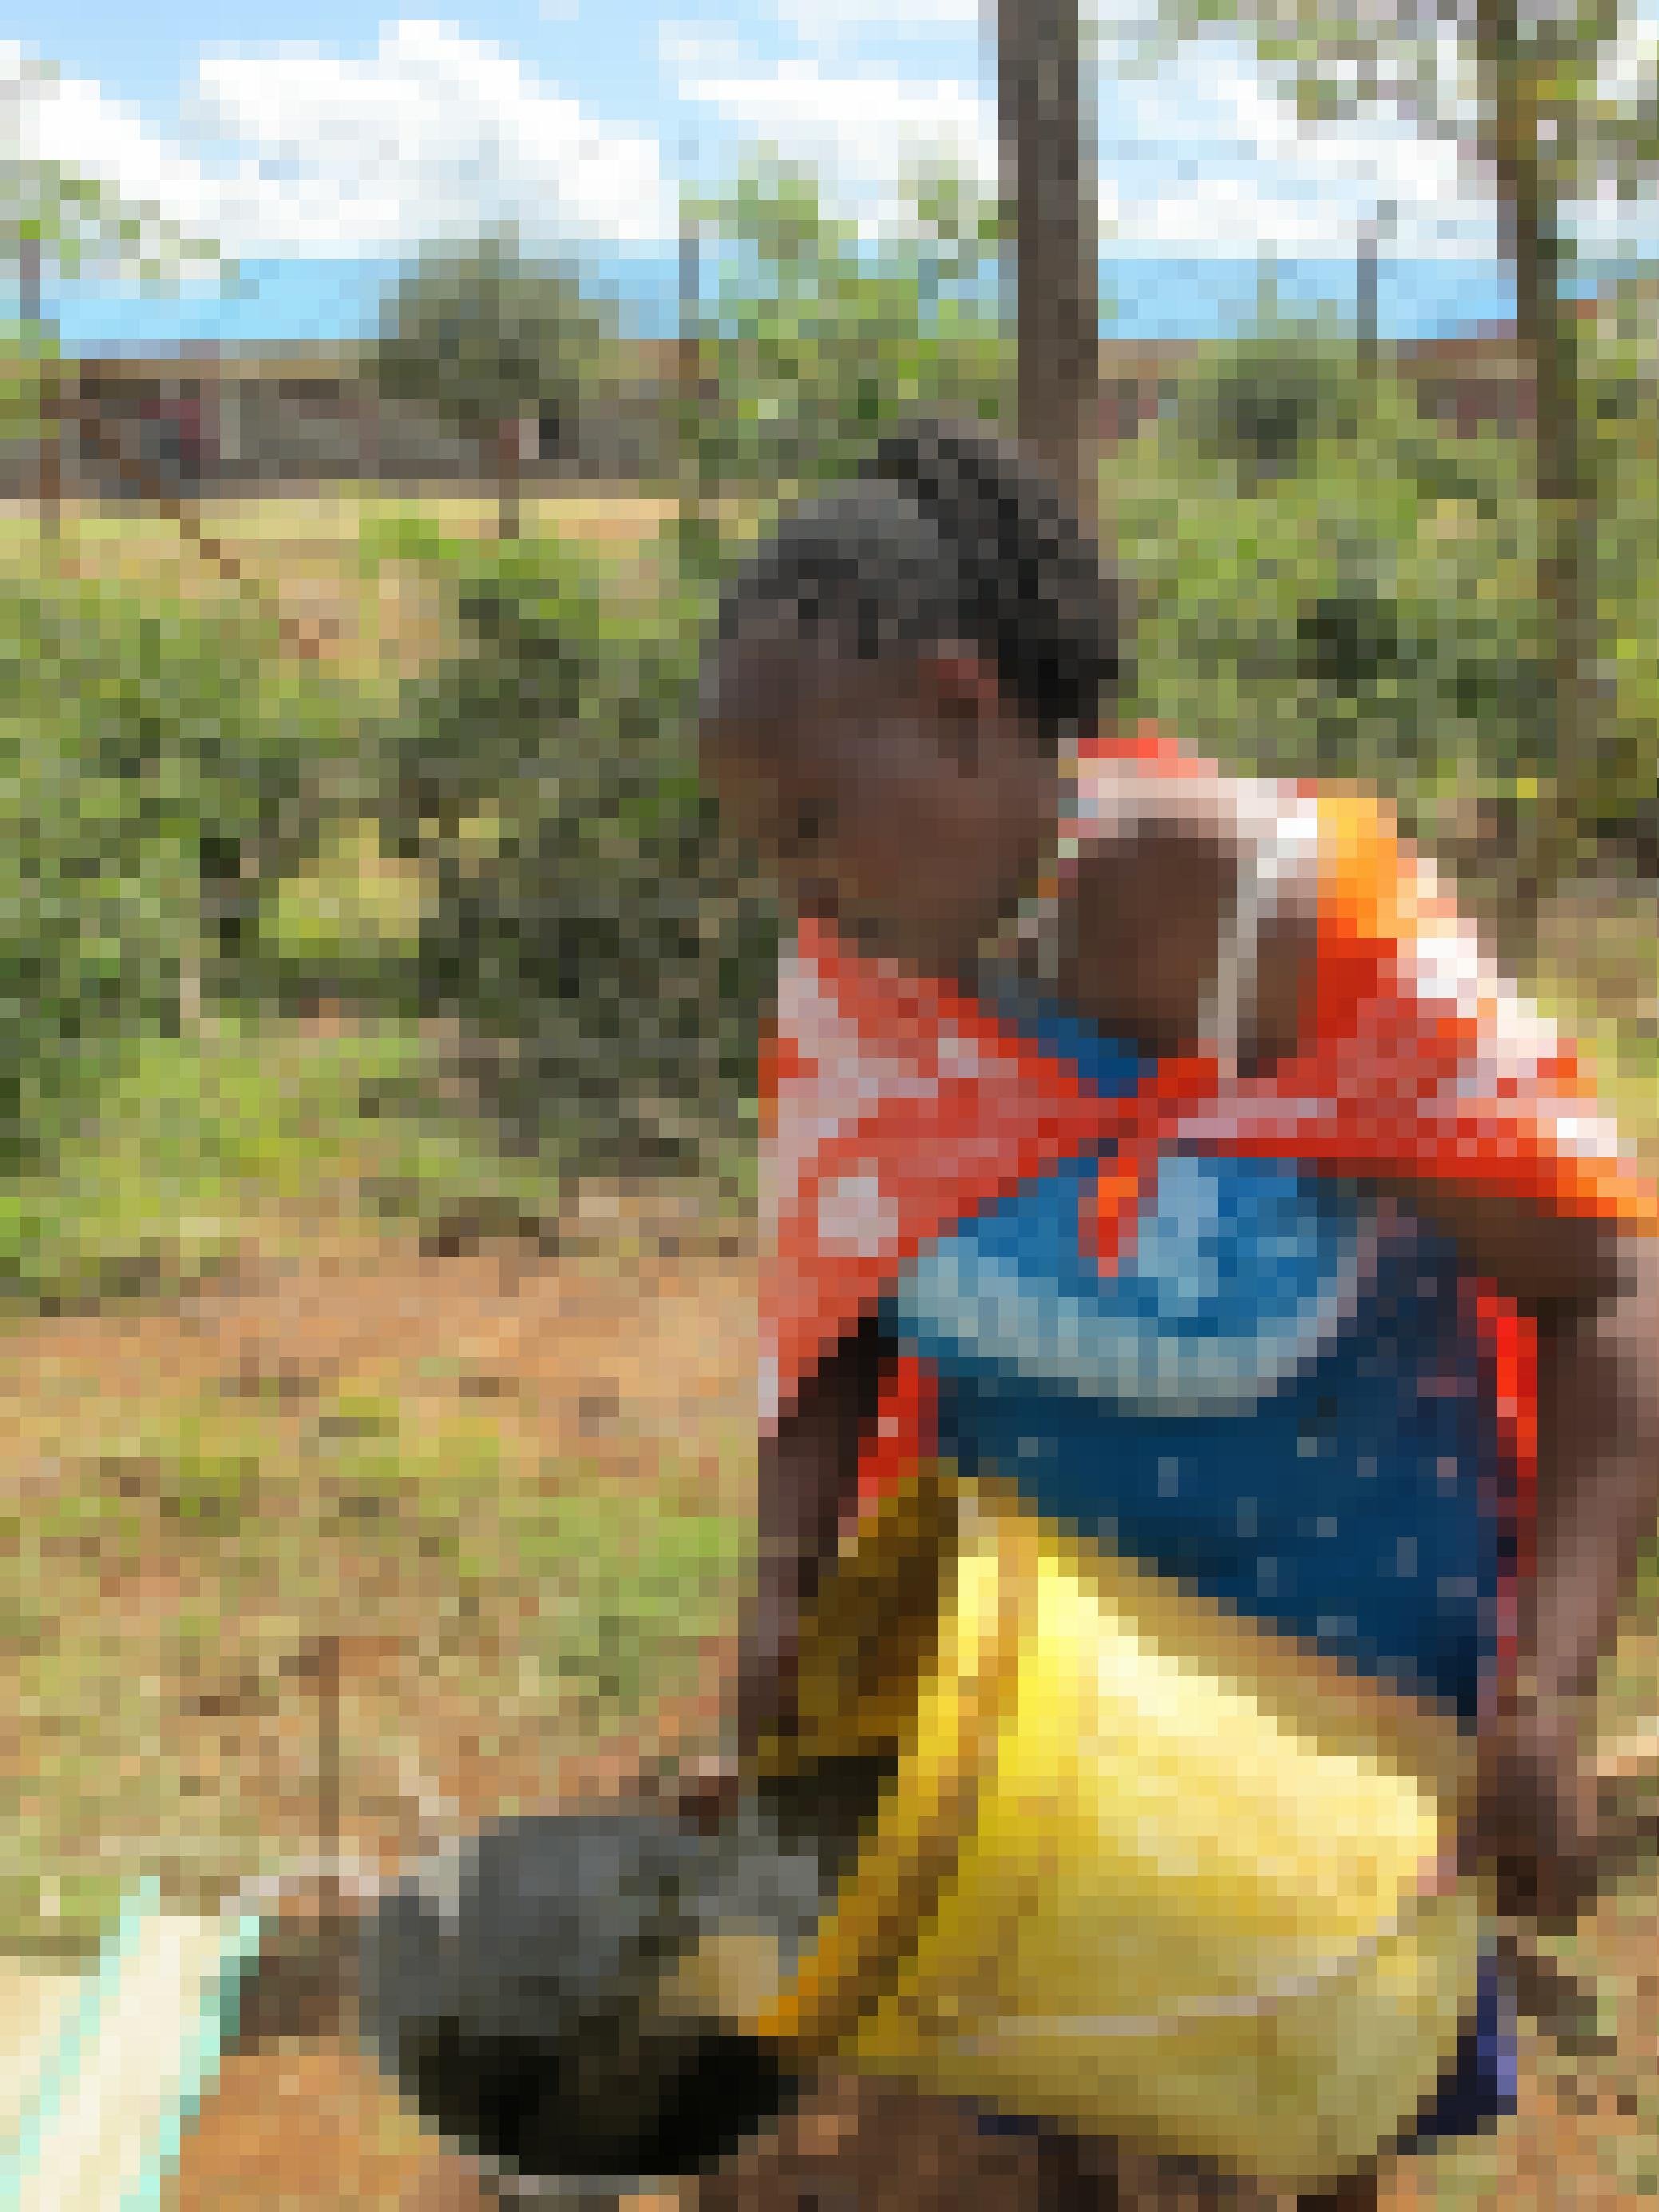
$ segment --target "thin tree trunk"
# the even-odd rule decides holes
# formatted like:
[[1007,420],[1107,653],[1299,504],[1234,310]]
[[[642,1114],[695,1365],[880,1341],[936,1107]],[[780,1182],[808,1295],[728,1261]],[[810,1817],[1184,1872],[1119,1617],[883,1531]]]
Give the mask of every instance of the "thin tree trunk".
[[1383,231],[1393,223],[1393,204],[1382,203],[1376,215],[1361,225],[1356,281],[1358,349],[1361,375],[1369,381],[1376,380],[1379,354],[1378,282],[1380,250]]
[[61,472],[59,376],[58,362],[44,358],[46,331],[42,295],[42,255],[40,241],[27,239],[21,246],[19,264],[21,319],[42,353],[39,388],[40,415],[36,469],[38,519],[42,537],[58,538],[61,520]]
[[24,240],[19,248],[20,316],[23,324],[33,331],[37,338],[40,334],[42,320],[42,258],[39,240]]
[[1368,219],[1361,227],[1357,271],[1356,303],[1358,362],[1363,377],[1375,378],[1377,345],[1377,274],[1378,224],[1375,219]]
[[504,543],[518,539],[520,535],[521,421],[515,414],[501,425],[497,442],[498,490],[498,539]]
[[1048,466],[1066,494],[1091,521],[1099,514],[1095,462],[1099,354],[1098,264],[1095,134],[1084,127],[1093,110],[1081,82],[1079,0],[997,0],[998,84],[1002,200],[1012,220],[1017,338],[1016,421],[1018,434]]
[[[1478,0],[1477,38],[1483,93],[1492,119],[1489,157],[1498,185],[1501,244],[1516,272],[1517,362],[1522,380],[1530,373],[1534,398],[1534,467],[1539,526],[1537,602],[1541,630],[1540,746],[1543,782],[1533,830],[1522,838],[1516,890],[1528,908],[1573,868],[1593,799],[1598,712],[1595,685],[1595,497],[1583,437],[1576,313],[1559,282],[1567,249],[1540,157],[1540,85],[1543,59],[1519,48],[1516,0]],[[1530,912],[1516,917],[1530,926]]]
[[678,464],[679,513],[684,542],[692,543],[702,520],[703,465],[699,404],[701,374],[701,228],[696,214],[683,209],[679,240],[677,349],[678,418],[676,442]]

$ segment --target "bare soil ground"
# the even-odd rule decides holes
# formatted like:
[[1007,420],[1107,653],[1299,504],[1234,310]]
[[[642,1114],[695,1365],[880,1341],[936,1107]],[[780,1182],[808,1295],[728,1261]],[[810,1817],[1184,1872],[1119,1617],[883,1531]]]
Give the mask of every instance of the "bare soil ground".
[[[141,1398],[159,1375],[240,1391],[274,1389],[295,1408],[346,1378],[438,1412],[452,1399],[532,1424],[551,1449],[599,1450],[620,1485],[665,1434],[714,1436],[746,1405],[753,1293],[747,1255],[617,1202],[606,1219],[574,1224],[568,1252],[553,1261],[494,1255],[438,1260],[393,1243],[317,1244],[309,1264],[252,1273],[177,1310],[46,1321],[15,1334],[5,1349],[8,1458],[39,1442],[41,1405]],[[343,1841],[388,1869],[439,1827],[453,1832],[503,1811],[614,1796],[654,1743],[696,1741],[714,1727],[730,1646],[711,1641],[697,1685],[635,1730],[581,1742],[532,1712],[481,1733],[472,1697],[451,1697],[404,1636],[422,1591],[380,1592],[365,1582],[343,1647],[349,1709],[362,1754],[342,1812]],[[1540,2039],[1528,2047],[1523,2115],[1486,2142],[1402,2170],[1387,2198],[1392,2212],[1410,2207],[1626,2208],[1659,2188],[1659,1898],[1650,1875],[1610,1899],[1581,1931],[1579,1957],[1597,1968],[1618,2015],[1615,2051],[1565,2061]],[[468,2173],[390,2094],[347,2040],[290,2037],[234,2057],[182,2146],[174,2198],[177,2209],[380,2207],[469,2212],[482,2201]],[[1019,2143],[987,2143],[948,2108],[889,2088],[833,2081],[769,2142],[680,2200],[705,2212],[915,2212],[954,2205],[989,2212],[1032,2203],[1030,2154]],[[302,1847],[314,1807],[295,1779],[313,1723],[297,1689],[270,1717],[289,1748],[260,1791],[258,1760],[241,1763],[234,1778],[257,1817]],[[1620,1703],[1648,1711],[1659,1672],[1653,1638],[1632,1635],[1621,1658]],[[164,1575],[111,1586],[112,1609],[176,1604]],[[382,1772],[378,1751],[402,1751]]]

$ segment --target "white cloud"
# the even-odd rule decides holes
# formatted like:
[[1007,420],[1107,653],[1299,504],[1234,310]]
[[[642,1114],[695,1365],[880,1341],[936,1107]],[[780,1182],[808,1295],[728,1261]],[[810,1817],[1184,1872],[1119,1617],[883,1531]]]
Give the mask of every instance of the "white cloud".
[[[1385,107],[1315,129],[1302,123],[1249,52],[1219,31],[1186,45],[1152,75],[1101,77],[1101,219],[1121,249],[1249,259],[1262,252],[1346,259],[1381,201],[1394,204],[1390,252],[1401,259],[1491,261],[1499,251],[1491,180],[1455,141],[1420,131]],[[959,63],[961,47],[944,36],[982,21],[982,0],[771,0],[776,21],[816,53],[813,59],[764,64],[727,33],[716,40],[693,33],[664,43],[665,63],[687,100],[714,108],[727,123],[821,166],[827,179],[861,205],[884,189],[919,140],[956,151],[986,185],[995,176],[995,119],[988,93],[962,79],[860,70],[860,44],[915,32]],[[1604,198],[1574,212],[1571,225],[1588,246],[1652,232],[1656,221]],[[1156,19],[1156,0],[1083,0],[1107,47],[1123,47]],[[1633,89],[1654,47],[1655,0],[1638,0],[1639,24],[1620,40],[1606,74],[1624,93]],[[1467,125],[1476,112],[1454,26],[1444,27],[1438,60],[1439,95],[1454,119]]]
[[1633,103],[1651,88],[1659,57],[1659,41],[1651,21],[1627,21],[1601,54],[1596,88],[1603,98],[1622,104]]
[[[772,11],[777,21],[802,43],[826,51],[847,48],[872,34],[883,40],[938,38],[943,33],[985,30],[989,37],[995,14],[990,0],[772,0]],[[1082,0],[1082,20],[1109,39],[1149,27],[1157,16],[1157,0]]]
[[874,31],[885,35],[937,33],[943,29],[974,28],[984,17],[983,0],[775,0],[776,16],[802,42],[825,48],[838,47]]
[[[1394,252],[1436,259],[1496,252],[1492,204],[1453,147],[1383,115],[1314,130],[1302,124],[1247,54],[1213,39],[1186,47],[1153,76],[1102,84],[1100,220],[1109,242],[1125,249],[1224,258],[1254,258],[1262,249],[1304,257],[1347,257],[1380,198],[1396,204]],[[902,76],[799,58],[765,66],[726,36],[714,42],[683,32],[664,41],[665,66],[678,75],[681,98],[718,114],[725,129],[817,165],[834,195],[880,222],[905,162],[927,151],[951,154],[987,188],[994,185],[997,156],[994,105],[988,92],[960,79]],[[851,10],[864,0],[836,0]]]
[[145,124],[137,112],[110,98],[94,82],[43,72],[39,64],[14,44],[0,47],[0,110],[21,160],[59,164],[118,186],[129,203],[150,213],[159,213],[194,231],[209,217],[210,196],[198,166]]
[[[654,244],[675,234],[674,191],[653,131],[600,122],[512,56],[444,22],[414,19],[386,23],[366,58],[291,46],[202,57],[178,137],[169,137],[88,79],[62,78],[30,94],[23,52],[0,41],[0,133],[15,122],[21,150],[79,167],[239,256],[393,254],[432,237],[464,235],[490,219],[516,215],[530,238]],[[1102,224],[1110,243],[1131,250],[1250,259],[1261,252],[1346,258],[1379,199],[1396,204],[1392,252],[1400,258],[1492,258],[1498,243],[1489,185],[1457,149],[1382,112],[1314,130],[1300,124],[1244,48],[1212,33],[1146,77],[1102,79]],[[659,44],[665,81],[702,124],[693,135],[705,175],[744,141],[817,165],[831,196],[878,228],[896,213],[895,189],[910,163],[945,156],[988,187],[996,177],[996,127],[988,70],[927,74],[921,69],[859,64],[858,40],[908,27],[937,37],[939,61],[965,58],[946,33],[978,20],[977,0],[771,0],[774,15],[817,51],[779,60],[728,33],[665,24]],[[1578,235],[1600,247],[1654,229],[1653,213],[1599,202],[1582,211]],[[1609,70],[1621,88],[1638,81],[1651,32],[1623,41]],[[1121,0],[1109,13],[1115,26],[1152,0]],[[544,13],[573,9],[580,0],[540,0]]]
[[738,143],[761,142],[787,158],[811,164],[820,171],[828,195],[878,224],[891,213],[894,191],[909,164],[945,159],[988,186],[994,182],[996,166],[996,122],[991,105],[976,88],[957,79],[921,80],[868,71],[831,71],[817,61],[793,59],[768,68],[747,62],[725,45],[713,50],[681,38],[672,50],[683,71],[678,90],[686,103],[711,111]]
[[[1495,220],[1490,194],[1453,143],[1422,134],[1386,112],[1316,127],[1304,125],[1247,54],[1214,40],[1187,47],[1154,78],[1120,87],[1118,126],[1124,158],[1123,243],[1170,246],[1231,258],[1268,248],[1287,253],[1345,257],[1355,249],[1360,226],[1384,200],[1395,207],[1392,252],[1410,258],[1447,258],[1496,252]],[[1137,168],[1155,183],[1150,191],[1133,189],[1130,174]]]
[[209,232],[236,256],[303,254],[325,257],[397,253],[423,240],[465,234],[489,220],[516,216],[529,237],[654,242],[673,234],[674,205],[653,136],[595,122],[576,101],[538,82],[519,61],[442,23],[409,19],[385,26],[374,56],[356,61],[306,47],[204,58],[185,108],[185,140],[173,145],[88,80],[61,81],[33,105],[40,151],[109,181],[131,197],[153,199],[174,220]]

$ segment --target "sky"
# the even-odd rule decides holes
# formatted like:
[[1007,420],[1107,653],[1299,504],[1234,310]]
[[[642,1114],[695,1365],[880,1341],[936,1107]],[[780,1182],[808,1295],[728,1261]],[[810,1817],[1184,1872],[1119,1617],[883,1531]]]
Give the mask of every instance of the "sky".
[[[6,0],[0,10],[0,135],[105,179],[235,255],[254,289],[240,302],[217,303],[198,290],[154,305],[83,290],[60,300],[65,338],[89,344],[194,335],[339,336],[362,318],[400,259],[421,243],[512,215],[531,239],[578,246],[641,300],[669,297],[678,180],[730,174],[743,149],[761,143],[818,165],[831,195],[875,232],[891,218],[904,162],[943,152],[990,182],[994,167],[994,93],[978,0],[484,0],[457,16],[387,14],[370,0],[289,0],[279,19],[227,13],[225,0]],[[1301,125],[1237,41],[1212,33],[1152,74],[1125,78],[1109,59],[1148,0],[1113,0],[1097,99],[1103,250],[1120,328],[1170,336],[1253,301],[1249,265],[1267,252],[1348,289],[1358,228],[1382,199],[1397,209],[1382,319],[1447,326],[1507,312],[1492,202],[1455,147],[1384,116],[1313,129]],[[1659,255],[1659,210],[1586,208],[1580,241],[1599,255],[1622,246]],[[1659,0],[1642,0],[1615,65],[1634,84],[1659,34]]]

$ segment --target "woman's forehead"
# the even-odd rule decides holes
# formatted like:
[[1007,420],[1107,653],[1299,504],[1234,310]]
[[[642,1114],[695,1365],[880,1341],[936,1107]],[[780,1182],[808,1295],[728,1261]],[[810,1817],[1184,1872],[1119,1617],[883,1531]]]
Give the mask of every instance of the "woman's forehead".
[[709,722],[765,731],[778,743],[811,727],[818,747],[863,721],[877,699],[891,696],[899,674],[893,668],[859,656],[832,634],[809,632],[805,635],[746,637],[725,643],[714,653],[705,672],[699,710]]
[[705,711],[722,716],[751,715],[757,710],[793,698],[799,691],[803,641],[768,635],[760,636],[749,635],[720,642],[708,657],[703,672],[702,702]]

